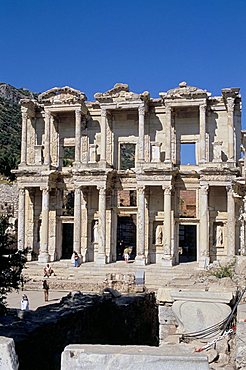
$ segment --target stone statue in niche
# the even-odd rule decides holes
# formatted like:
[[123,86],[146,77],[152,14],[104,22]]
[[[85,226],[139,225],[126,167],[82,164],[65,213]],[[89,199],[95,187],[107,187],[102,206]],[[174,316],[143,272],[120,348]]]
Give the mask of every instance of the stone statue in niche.
[[162,245],[163,241],[163,226],[161,225],[157,225],[156,229],[155,238],[155,244],[158,245]]
[[223,247],[223,226],[219,224],[218,224],[216,228],[216,247]]
[[98,243],[98,222],[97,219],[94,223],[93,228],[93,241],[94,243]]

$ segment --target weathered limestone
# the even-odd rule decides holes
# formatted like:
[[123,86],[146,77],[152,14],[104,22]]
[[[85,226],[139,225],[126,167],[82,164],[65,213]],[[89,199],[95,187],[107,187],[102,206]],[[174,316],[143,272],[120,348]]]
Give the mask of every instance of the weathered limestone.
[[222,303],[201,302],[185,301],[180,300],[173,303],[172,309],[177,320],[179,324],[178,331],[181,333],[192,333],[201,331],[219,323],[228,317],[231,312],[231,308],[227,305]]
[[42,217],[40,241],[40,253],[38,258],[40,263],[47,263],[49,260],[48,248],[49,230],[49,189],[47,188],[43,188],[42,191]]
[[14,340],[11,338],[4,337],[0,337],[0,370],[17,370],[19,369],[19,365],[18,358],[15,351],[15,347]]
[[73,345],[67,346],[62,354],[61,370],[68,370],[72,368],[75,370],[79,370],[83,367],[89,370],[105,370],[109,368],[114,369],[121,369],[125,368],[131,370],[138,370],[142,369],[151,370],[179,370],[183,369],[196,370],[209,370],[207,357],[203,355],[197,356],[182,355],[177,352],[172,355],[168,354],[173,347],[165,349],[167,352],[162,353],[152,347],[117,346]]
[[24,188],[20,188],[19,191],[19,195],[18,214],[18,250],[24,250],[25,246],[25,190]]
[[[206,90],[181,82],[178,87],[159,94],[161,98],[153,99],[146,90],[140,94],[130,91],[127,84],[118,83],[106,92],[95,94],[95,101],[87,103],[85,94],[68,86],[51,89],[39,95],[38,99],[23,99],[22,104],[22,141],[21,164],[16,172],[19,189],[26,189],[26,194],[33,194],[29,199],[27,195],[26,206],[20,191],[19,234],[19,248],[29,247],[30,255],[40,254],[37,260],[45,262],[69,257],[75,249],[81,256],[83,262],[96,261],[101,264],[122,260],[124,245],[131,250],[131,258],[137,266],[147,263],[162,264],[164,269],[176,263],[197,262],[202,269],[215,260],[224,261],[238,254],[244,255],[246,222],[243,200],[246,187],[245,176],[245,158],[240,160],[240,149],[241,99],[238,88],[223,89],[221,96],[212,97]],[[162,236],[157,243],[154,236],[157,225],[163,225]],[[93,238],[93,226],[99,221],[97,242]],[[216,233],[219,227],[222,231],[223,242],[218,243]],[[51,200],[49,205],[49,195],[38,189],[50,188]],[[244,149],[246,146],[246,133],[241,136]],[[187,163],[190,147],[194,157]],[[81,188],[87,194],[85,203]],[[28,237],[25,242],[24,235],[27,230]],[[30,229],[36,234],[31,237]]]

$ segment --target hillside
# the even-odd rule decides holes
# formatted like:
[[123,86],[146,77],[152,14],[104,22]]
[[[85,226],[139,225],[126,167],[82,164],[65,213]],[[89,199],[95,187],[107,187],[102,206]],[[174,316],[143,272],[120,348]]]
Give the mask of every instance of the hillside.
[[19,103],[20,99],[34,96],[31,92],[22,88],[18,89],[8,84],[4,83],[0,83],[0,174],[7,177],[13,181],[14,177],[10,170],[16,168],[20,160],[21,134],[21,112]]

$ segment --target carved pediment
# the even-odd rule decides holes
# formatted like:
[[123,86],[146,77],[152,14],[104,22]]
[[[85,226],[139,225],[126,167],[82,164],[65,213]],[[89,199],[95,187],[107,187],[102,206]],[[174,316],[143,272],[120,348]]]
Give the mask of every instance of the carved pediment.
[[38,98],[39,102],[43,103],[56,104],[67,104],[80,103],[84,102],[87,98],[85,94],[84,93],[80,91],[67,86],[63,87],[56,87],[46,91],[39,95]]
[[129,87],[128,84],[119,83],[115,84],[113,88],[103,93],[95,93],[94,98],[100,103],[114,102],[121,101],[130,101],[141,100],[145,101],[149,100],[149,92],[146,91],[141,94],[137,94],[129,91]]
[[192,86],[188,86],[186,82],[181,82],[177,88],[171,89],[166,92],[168,93],[160,93],[160,97],[167,99],[183,99],[202,98],[206,98],[212,94],[210,93],[209,93],[205,90]]

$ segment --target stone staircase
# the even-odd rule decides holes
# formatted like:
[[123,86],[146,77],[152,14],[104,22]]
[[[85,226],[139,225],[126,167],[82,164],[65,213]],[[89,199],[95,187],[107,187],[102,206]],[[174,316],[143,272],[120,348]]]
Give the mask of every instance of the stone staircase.
[[[83,264],[78,268],[72,267],[70,260],[62,260],[50,264],[55,272],[56,276],[51,276],[48,280],[51,289],[68,291],[75,290],[79,290],[85,292],[100,292],[105,286],[104,282],[106,278],[107,274],[113,273],[118,274],[133,274],[137,271],[141,270],[145,270],[145,284],[147,291],[157,291],[158,288],[168,286],[178,289],[190,289],[195,284],[196,276],[199,271],[196,263],[181,264],[176,266],[167,268],[159,266],[155,264],[140,267],[131,262],[127,264],[123,261],[100,266],[97,265],[93,262]],[[23,274],[25,281],[25,290],[42,290],[43,272],[44,265],[34,262],[28,262],[23,270]]]

